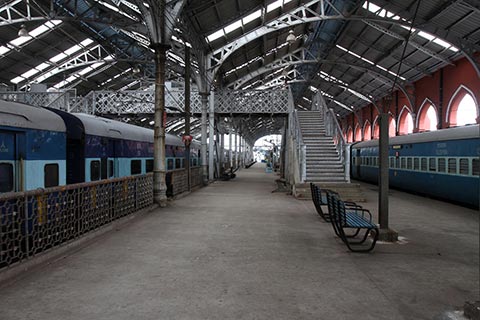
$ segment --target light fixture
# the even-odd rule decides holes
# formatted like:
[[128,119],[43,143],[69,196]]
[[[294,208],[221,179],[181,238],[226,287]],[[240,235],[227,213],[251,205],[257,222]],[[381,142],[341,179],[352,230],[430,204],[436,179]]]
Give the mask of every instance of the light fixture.
[[132,72],[135,74],[137,74],[141,72],[140,67],[137,65],[132,68]]
[[296,38],[293,30],[290,30],[288,35],[286,39],[286,42],[289,44],[293,44],[296,40]]
[[21,37],[28,37],[29,35],[29,33],[24,24],[22,24],[18,32],[18,36]]

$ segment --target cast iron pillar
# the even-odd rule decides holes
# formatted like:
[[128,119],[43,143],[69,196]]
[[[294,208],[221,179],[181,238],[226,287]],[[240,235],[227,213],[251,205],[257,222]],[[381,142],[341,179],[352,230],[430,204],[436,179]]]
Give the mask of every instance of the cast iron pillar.
[[190,191],[191,189],[191,182],[190,149],[191,140],[190,131],[190,116],[191,112],[190,103],[190,96],[191,92],[190,87],[190,47],[185,45],[185,131],[184,136],[185,150],[186,162],[185,166],[187,174],[187,190]]
[[229,161],[229,168],[232,168],[233,167],[232,150],[232,132],[230,128],[229,133],[229,157],[228,155]]
[[389,115],[386,111],[380,114],[380,129],[379,152],[379,206],[378,210],[379,214],[380,233],[379,238],[380,240],[392,242],[398,240],[398,234],[393,230],[389,228],[389,170],[389,123],[388,125]]
[[207,122],[208,100],[208,94],[207,92],[200,93],[201,97],[202,110],[201,121],[201,157],[202,169],[203,185],[208,185],[208,173],[207,150]]
[[214,168],[215,163],[214,159],[215,153],[215,129],[214,106],[214,99],[213,90],[212,92],[209,101],[209,117],[208,121],[209,137],[209,157],[208,161],[210,170],[209,173],[209,180],[214,180],[215,166]]
[[169,48],[169,46],[164,44],[152,44],[155,54],[156,71],[155,76],[155,93],[154,136],[154,183],[153,190],[154,202],[163,207],[165,207],[167,203],[166,190],[167,189],[165,179],[166,175],[165,168],[165,127],[166,123],[165,102],[165,72],[166,52]]

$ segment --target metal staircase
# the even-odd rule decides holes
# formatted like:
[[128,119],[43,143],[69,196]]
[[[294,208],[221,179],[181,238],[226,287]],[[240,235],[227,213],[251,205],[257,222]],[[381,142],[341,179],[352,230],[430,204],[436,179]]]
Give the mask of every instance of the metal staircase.
[[346,182],[345,171],[344,165],[342,162],[341,156],[335,144],[332,136],[327,136],[322,112],[317,111],[302,111],[298,113],[298,119],[303,139],[306,149],[306,173],[305,182],[316,182],[331,183]]

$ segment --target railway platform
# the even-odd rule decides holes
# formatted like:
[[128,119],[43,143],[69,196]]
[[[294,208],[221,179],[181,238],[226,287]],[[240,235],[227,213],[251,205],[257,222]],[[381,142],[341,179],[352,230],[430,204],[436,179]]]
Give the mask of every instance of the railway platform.
[[[378,243],[371,254],[352,254],[334,235],[331,225],[324,222],[316,213],[312,201],[298,200],[287,194],[273,191],[276,187],[274,174],[265,172],[263,164],[256,164],[249,169],[238,171],[235,180],[219,181],[172,202],[165,208],[160,208],[132,219],[128,223],[67,252],[60,257],[32,268],[21,276],[0,285],[1,320],[36,319],[73,319],[364,319],[453,319],[466,301],[479,301],[479,212],[440,201],[424,198],[394,190],[390,190],[390,223],[402,239],[396,243]],[[377,186],[361,184],[367,201],[362,204],[376,215]]]

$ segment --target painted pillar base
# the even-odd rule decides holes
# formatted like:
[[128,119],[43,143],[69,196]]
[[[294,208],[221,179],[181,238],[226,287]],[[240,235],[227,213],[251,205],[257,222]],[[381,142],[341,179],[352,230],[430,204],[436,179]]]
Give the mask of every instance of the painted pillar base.
[[394,242],[398,241],[398,232],[397,232],[394,230],[389,228],[387,229],[379,229],[379,236],[378,240],[381,241],[390,242]]

